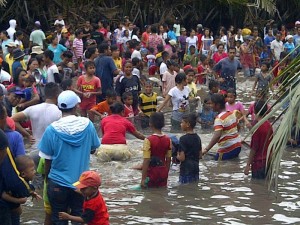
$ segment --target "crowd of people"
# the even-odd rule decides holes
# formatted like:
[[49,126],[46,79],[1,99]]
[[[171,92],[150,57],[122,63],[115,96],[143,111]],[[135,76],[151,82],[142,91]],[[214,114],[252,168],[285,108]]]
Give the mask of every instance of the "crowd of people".
[[[98,189],[101,184],[101,178],[95,171],[89,171],[90,155],[95,153],[99,161],[130,160],[131,154],[126,142],[126,132],[130,133],[140,140],[144,140],[142,165],[135,167],[142,170],[141,188],[166,187],[171,163],[180,164],[179,183],[199,182],[199,160],[218,143],[218,151],[213,153],[215,160],[226,160],[238,157],[242,144],[239,132],[239,127],[245,125],[250,128],[260,120],[268,111],[266,97],[280,82],[273,85],[272,81],[300,52],[300,21],[295,22],[295,28],[289,30],[283,25],[279,28],[268,22],[262,33],[257,26],[237,29],[230,25],[229,29],[222,27],[215,33],[210,29],[199,24],[194,29],[186,30],[177,19],[174,24],[149,25],[143,30],[131,22],[126,16],[113,31],[107,21],[86,21],[83,28],[68,25],[60,15],[55,22],[53,32],[46,36],[39,21],[36,21],[28,40],[24,41],[24,36],[17,26],[17,21],[11,20],[8,30],[1,31],[0,79],[0,220],[3,225],[20,225],[21,206],[29,196],[40,198],[31,183],[36,171],[44,176],[43,198],[45,210],[45,225],[68,225],[68,220],[83,224],[109,224],[109,214],[105,203]],[[251,170],[253,178],[264,179],[266,175],[267,149],[272,137],[272,126],[268,120],[253,133],[250,146],[251,150],[244,172],[247,176]],[[246,110],[242,102],[236,101],[236,76],[240,70],[247,79],[255,77],[253,89],[256,99]],[[201,139],[194,129],[198,123],[202,129],[210,129],[214,131],[209,144],[202,147]],[[171,132],[180,131],[186,133],[178,139],[162,132],[166,119],[171,119]],[[29,157],[25,148],[23,138],[27,140],[38,153],[38,157]],[[201,100],[198,90],[201,86],[207,86],[209,90]],[[94,125],[99,121],[102,133],[101,143]],[[171,106],[171,118],[165,118],[166,113],[161,110]],[[153,134],[145,138],[142,131],[151,128]],[[299,140],[290,138],[290,142],[297,145]],[[140,122],[141,129],[136,129],[136,121]],[[159,95],[165,99],[159,104]],[[22,44],[28,41],[28,47]],[[78,110],[81,116],[77,116]]]

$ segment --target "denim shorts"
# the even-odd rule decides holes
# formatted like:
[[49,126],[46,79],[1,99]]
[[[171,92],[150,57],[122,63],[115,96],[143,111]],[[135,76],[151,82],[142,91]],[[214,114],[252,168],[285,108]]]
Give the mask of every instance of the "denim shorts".
[[180,175],[179,177],[179,181],[181,184],[192,183],[199,181],[199,174],[196,174],[192,175],[183,175],[185,176]]
[[[50,179],[48,179],[48,183],[47,192],[52,211],[51,219],[53,223],[53,225],[68,225],[68,221],[66,220],[59,220],[59,212],[65,212],[69,213],[74,216],[81,216],[82,214],[82,210],[84,198],[81,194],[78,193],[73,189],[59,185]],[[74,224],[82,224],[80,223],[71,223]]]
[[223,153],[217,153],[215,157],[215,160],[221,161],[222,160],[227,160],[232,159],[238,157],[239,154],[241,150],[241,147],[238,147],[229,152]]

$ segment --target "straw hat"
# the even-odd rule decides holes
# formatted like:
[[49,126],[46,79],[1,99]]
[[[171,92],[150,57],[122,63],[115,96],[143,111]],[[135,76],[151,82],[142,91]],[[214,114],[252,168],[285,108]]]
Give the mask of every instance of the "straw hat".
[[31,54],[42,54],[44,52],[41,47],[42,46],[34,46],[33,45]]

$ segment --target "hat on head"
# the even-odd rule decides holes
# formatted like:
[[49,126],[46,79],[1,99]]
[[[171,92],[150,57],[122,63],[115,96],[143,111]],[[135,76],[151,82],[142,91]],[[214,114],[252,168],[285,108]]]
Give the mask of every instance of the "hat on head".
[[11,42],[6,45],[4,46],[7,47],[17,47],[15,43],[13,42]]
[[77,94],[74,92],[70,90],[66,90],[66,91],[61,92],[59,96],[58,97],[58,107],[61,109],[70,109],[74,108],[77,104],[81,102],[81,101]]
[[40,26],[41,26],[41,25],[40,21],[35,21],[35,25]]
[[176,45],[176,40],[173,39],[168,42],[173,46]]
[[203,28],[203,25],[201,24],[197,24],[197,28]]
[[32,48],[32,52],[29,54],[42,54],[44,52],[41,47],[42,46],[33,46]]
[[64,27],[61,31],[61,33],[68,33],[68,30],[65,28]]
[[186,30],[183,26],[180,30],[181,32],[185,32]]
[[295,24],[296,25],[300,25],[300,21],[296,21]]
[[290,39],[290,38],[294,38],[293,37],[292,35],[287,35],[286,37],[286,41]]
[[99,174],[97,172],[93,171],[86,171],[82,173],[78,181],[72,185],[76,187],[79,189],[89,187],[97,187],[101,186],[101,178]]
[[25,53],[21,50],[17,48],[18,49],[13,50],[13,56],[14,60],[18,59],[25,56]]
[[56,20],[54,24],[56,27],[56,25],[63,26],[64,26],[64,21],[62,20]]

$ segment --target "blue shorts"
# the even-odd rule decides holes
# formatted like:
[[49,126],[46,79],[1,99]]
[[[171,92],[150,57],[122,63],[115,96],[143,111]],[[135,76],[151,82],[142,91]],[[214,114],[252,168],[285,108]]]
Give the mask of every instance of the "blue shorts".
[[223,160],[227,160],[232,159],[238,157],[239,154],[241,150],[241,147],[238,147],[229,152],[223,153],[217,153],[215,156],[215,160],[219,161]]
[[252,171],[252,178],[255,179],[265,179],[267,174],[266,172],[266,168],[265,167],[256,171]]

